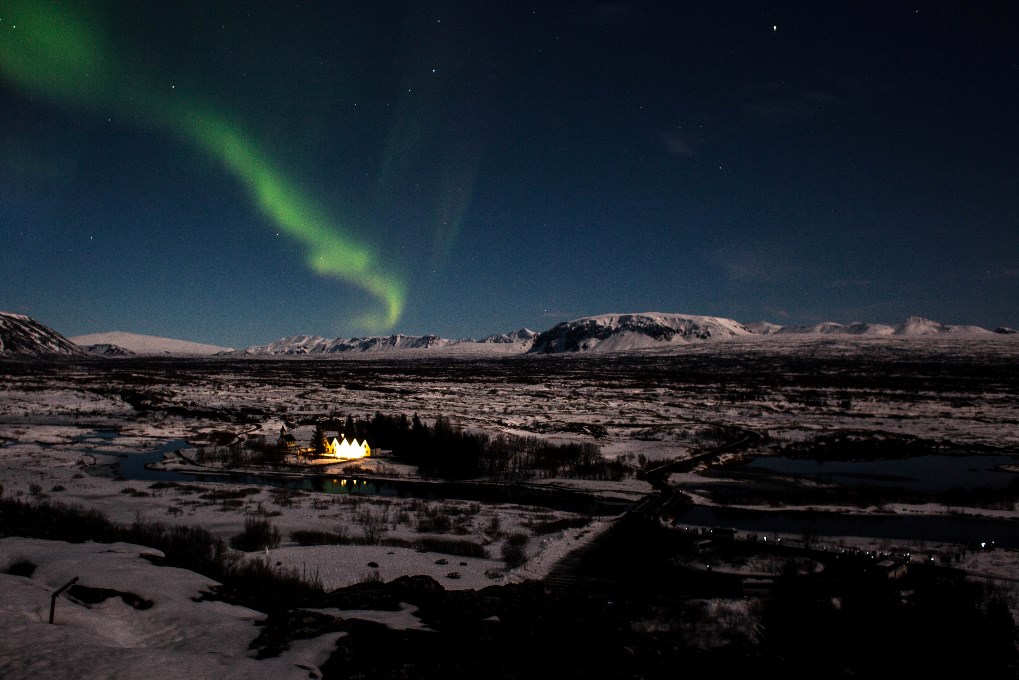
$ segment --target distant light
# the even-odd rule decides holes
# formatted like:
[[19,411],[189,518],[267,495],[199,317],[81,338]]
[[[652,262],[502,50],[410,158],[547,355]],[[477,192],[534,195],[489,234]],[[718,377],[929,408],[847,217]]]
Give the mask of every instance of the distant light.
[[773,25],[773,32],[777,31],[777,25]]

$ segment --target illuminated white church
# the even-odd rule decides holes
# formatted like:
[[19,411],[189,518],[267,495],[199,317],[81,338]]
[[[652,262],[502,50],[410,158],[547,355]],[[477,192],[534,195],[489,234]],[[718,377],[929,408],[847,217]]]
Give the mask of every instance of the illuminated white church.
[[[322,454],[323,457],[331,457],[343,459],[354,459],[367,457],[372,455],[372,450],[367,441],[359,442],[355,437],[352,442],[347,440],[342,433],[339,437],[325,438],[325,449]],[[280,435],[277,441],[277,446],[280,450],[293,453],[299,456],[313,456],[315,452],[315,447],[305,448],[299,447],[296,439],[283,425],[280,430]],[[376,450],[375,455],[382,455],[381,450]]]
[[325,455],[340,458],[349,459],[366,457],[371,455],[371,449],[367,441],[359,443],[355,437],[351,443],[342,434],[340,439],[335,437],[330,440],[327,439]]

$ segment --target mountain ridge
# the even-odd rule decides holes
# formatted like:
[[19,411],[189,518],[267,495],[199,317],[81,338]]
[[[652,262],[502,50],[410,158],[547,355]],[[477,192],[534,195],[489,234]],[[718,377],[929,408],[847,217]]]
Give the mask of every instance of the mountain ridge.
[[743,323],[728,318],[676,313],[644,312],[587,316],[560,323],[545,331],[535,332],[525,328],[513,332],[490,335],[481,340],[444,338],[433,335],[395,335],[345,338],[299,335],[282,338],[275,342],[225,353],[234,356],[302,356],[349,355],[412,350],[440,350],[445,353],[480,354],[486,345],[505,354],[517,353],[544,354],[587,352],[622,352],[682,346],[710,342],[747,340],[774,336],[815,337],[842,336],[847,338],[904,337],[992,337],[996,333],[977,326],[942,324],[916,315],[895,326],[885,324],[824,322],[816,324],[783,326],[766,321]]
[[85,357],[86,352],[70,340],[47,326],[25,315],[8,312],[0,312],[0,357],[27,357],[32,358],[55,357]]

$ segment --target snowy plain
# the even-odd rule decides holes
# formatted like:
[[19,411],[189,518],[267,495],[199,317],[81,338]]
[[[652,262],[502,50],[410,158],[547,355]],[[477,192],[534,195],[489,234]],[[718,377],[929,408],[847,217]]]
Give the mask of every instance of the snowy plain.
[[[532,527],[574,514],[535,506],[297,491],[289,493],[253,484],[237,498],[238,485],[209,479],[168,486],[103,474],[104,467],[180,439],[185,457],[221,437],[274,436],[285,423],[301,441],[310,440],[313,419],[327,416],[414,413],[429,421],[442,414],[462,427],[486,433],[537,436],[558,442],[595,442],[606,456],[631,463],[680,459],[723,442],[742,429],[768,435],[753,454],[772,455],[839,431],[923,441],[952,454],[996,452],[1012,465],[1019,450],[1016,369],[1019,346],[1012,337],[847,337],[791,334],[617,355],[512,358],[503,345],[486,354],[472,346],[470,356],[436,355],[316,360],[224,359],[102,361],[7,365],[0,393],[0,484],[6,497],[51,500],[94,508],[123,525],[142,520],[201,525],[223,540],[239,534],[250,515],[269,516],[285,538],[279,548],[249,553],[246,558],[302,571],[331,589],[369,580],[424,574],[450,589],[472,589],[544,577],[570,550],[598,536],[614,523],[611,516],[593,518],[586,526],[539,536]],[[335,638],[302,642],[280,658],[255,661],[248,649],[259,613],[190,601],[209,581],[192,573],[155,566],[137,557],[146,547],[0,539],[0,568],[20,558],[39,565],[32,577],[0,574],[5,639],[3,677],[64,677],[50,659],[57,646],[90,677],[146,677],[145,668],[173,666],[160,677],[285,677],[317,664]],[[488,557],[460,557],[395,545],[299,545],[289,537],[297,530],[342,531],[359,537],[366,519],[383,522],[385,539],[418,540],[418,516],[437,509],[464,519],[460,536],[484,545]],[[61,599],[62,624],[53,628],[43,622],[51,592],[74,574],[96,587],[111,587],[106,577],[122,573],[117,585],[157,604],[141,612],[114,598],[90,609]],[[893,501],[874,505],[812,506],[814,510],[852,514],[978,515],[1016,521],[1016,507]],[[563,478],[530,478],[530,485],[635,500],[652,490],[647,483],[633,476],[619,481]],[[959,565],[974,575],[1006,582],[1019,578],[1018,552],[1000,549],[992,552],[967,551]],[[831,537],[831,544],[933,557],[960,553],[959,546],[921,541]],[[382,459],[360,463],[359,476],[419,480],[414,468]],[[529,534],[524,565],[510,569],[499,556],[505,536],[516,531]],[[695,490],[710,470],[697,470],[671,478],[698,505],[713,506],[719,501]],[[414,625],[413,612],[398,614],[346,613],[402,626]],[[226,636],[213,661],[199,668],[205,642]],[[757,512],[806,509],[795,505],[749,504]],[[179,456],[170,454],[171,468],[188,469]],[[343,465],[319,471],[346,476]],[[184,634],[209,628],[210,636]]]

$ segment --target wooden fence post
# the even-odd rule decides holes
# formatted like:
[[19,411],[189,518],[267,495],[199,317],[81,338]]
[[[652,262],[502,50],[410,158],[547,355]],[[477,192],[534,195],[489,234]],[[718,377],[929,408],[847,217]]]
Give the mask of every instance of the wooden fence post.
[[49,619],[49,623],[53,625],[54,618],[56,598],[67,589],[76,583],[80,578],[76,576],[71,580],[51,595],[51,603]]

